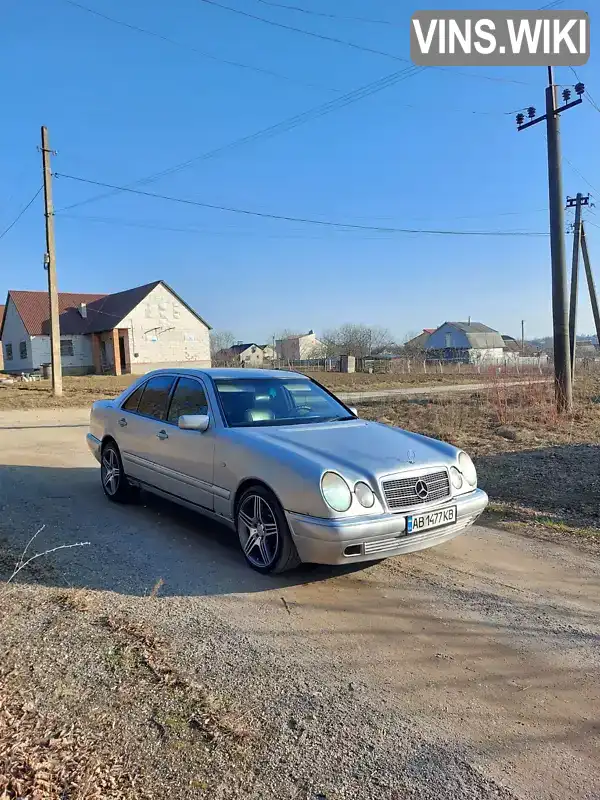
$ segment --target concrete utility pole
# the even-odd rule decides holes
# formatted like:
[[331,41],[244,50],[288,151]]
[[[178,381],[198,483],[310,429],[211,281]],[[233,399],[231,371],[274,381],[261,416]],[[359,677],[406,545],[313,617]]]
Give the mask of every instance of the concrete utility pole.
[[50,319],[51,360],[52,372],[52,388],[54,396],[58,397],[63,395],[62,378],[62,369],[60,349],[59,306],[58,296],[56,270],[54,224],[54,217],[52,197],[52,177],[50,157],[54,153],[50,150],[48,132],[46,126],[41,127],[41,147],[43,168],[46,236],[46,252],[44,260],[48,274],[48,284]]
[[578,99],[570,102],[571,89],[563,89],[562,96],[565,103],[560,107],[557,103],[557,88],[554,84],[552,67],[548,67],[548,84],[545,95],[546,103],[546,113],[536,118],[536,108],[530,107],[527,112],[530,121],[525,122],[525,115],[521,113],[517,115],[517,126],[519,131],[546,120],[551,244],[554,358],[556,402],[559,411],[570,411],[572,407],[572,376],[570,352],[564,231],[564,218],[562,184],[559,117],[560,113],[582,103],[582,96],[586,87],[581,83],[576,83],[575,89]]
[[525,333],[525,320],[521,320],[521,355],[524,356]]
[[581,223],[581,242],[582,252],[586,273],[588,286],[598,341],[600,345],[600,315],[595,287],[591,269],[591,265],[585,232],[585,228],[583,223]]
[[569,333],[570,353],[572,376],[572,381],[574,381],[575,371],[576,349],[576,323],[578,291],[579,256],[581,239],[581,213],[582,205],[589,205],[589,196],[584,198],[582,194],[578,193],[576,198],[567,197],[567,208],[575,208],[575,219],[573,231],[572,269],[571,280],[571,290],[569,316]]

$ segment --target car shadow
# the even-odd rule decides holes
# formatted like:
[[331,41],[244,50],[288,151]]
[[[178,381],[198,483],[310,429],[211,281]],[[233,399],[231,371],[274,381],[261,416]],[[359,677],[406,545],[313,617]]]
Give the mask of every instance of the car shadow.
[[333,576],[362,570],[365,565],[351,565],[339,567],[303,565],[285,575],[263,575],[249,568],[244,560],[234,531],[199,514],[143,491],[138,502],[128,505],[110,503],[102,492],[98,468],[65,468],[1,465],[0,470],[0,555],[0,581],[8,579],[19,556],[33,535],[42,527],[27,555],[66,545],[84,545],[59,550],[40,559],[20,573],[18,580],[40,582],[49,586],[86,588],[142,596],[148,595],[160,585],[160,595],[216,595],[252,592],[266,592],[310,582],[326,581]]

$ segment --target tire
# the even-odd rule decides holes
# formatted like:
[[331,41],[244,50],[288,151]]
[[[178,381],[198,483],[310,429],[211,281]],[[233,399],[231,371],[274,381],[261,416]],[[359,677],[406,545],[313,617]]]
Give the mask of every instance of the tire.
[[279,502],[273,493],[262,485],[254,485],[245,490],[236,507],[236,528],[242,552],[247,564],[253,569],[263,574],[277,574],[293,569],[301,563],[284,513]]
[[101,460],[101,481],[103,490],[107,498],[112,502],[124,504],[132,501],[136,492],[127,479],[118,447],[114,441],[108,441],[102,449]]

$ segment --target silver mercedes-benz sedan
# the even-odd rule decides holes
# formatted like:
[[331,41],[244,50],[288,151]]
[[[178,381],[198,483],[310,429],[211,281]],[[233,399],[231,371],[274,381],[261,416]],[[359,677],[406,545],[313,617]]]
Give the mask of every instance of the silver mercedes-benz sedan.
[[335,564],[368,561],[424,549],[452,539],[472,524],[487,506],[487,494],[477,487],[477,473],[469,456],[454,446],[390,426],[364,420],[314,380],[294,372],[241,369],[168,369],[147,373],[115,399],[94,402],[86,441],[101,466],[101,483],[106,496],[114,502],[128,502],[141,487],[192,508],[236,529],[246,562],[261,573],[282,572],[304,562]]

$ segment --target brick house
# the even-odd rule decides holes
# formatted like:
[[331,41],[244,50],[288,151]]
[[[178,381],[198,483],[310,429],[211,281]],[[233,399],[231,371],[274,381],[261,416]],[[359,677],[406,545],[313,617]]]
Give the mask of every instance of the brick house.
[[[109,295],[72,293],[59,293],[59,312],[61,361],[65,374],[144,373],[155,368],[186,365],[210,366],[209,325],[163,281],[155,282]],[[0,330],[5,371],[17,373],[35,371],[50,361],[49,304],[47,292],[27,291],[9,291]]]

